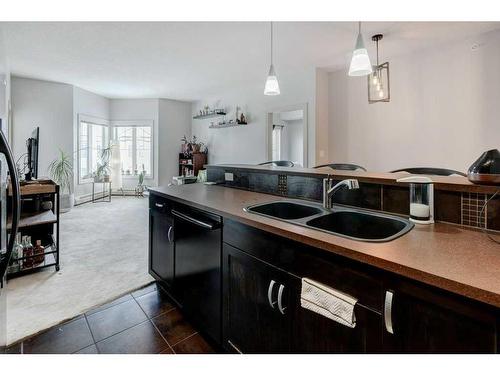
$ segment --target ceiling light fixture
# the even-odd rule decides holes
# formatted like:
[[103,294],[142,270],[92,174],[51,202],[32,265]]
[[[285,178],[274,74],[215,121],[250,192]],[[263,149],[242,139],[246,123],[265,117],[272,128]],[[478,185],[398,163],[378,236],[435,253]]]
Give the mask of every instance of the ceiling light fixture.
[[271,44],[270,42],[271,48],[271,62],[269,71],[265,85],[264,91],[264,95],[273,96],[280,95],[280,90],[278,81],[277,77],[273,63],[273,22],[271,22]]
[[380,64],[379,61],[379,41],[382,40],[383,36],[382,34],[377,34],[372,37],[372,41],[376,42],[376,54],[377,58],[375,67],[373,65],[373,71],[368,77],[368,101],[370,104],[380,102],[390,102],[389,70],[389,63],[387,62]]
[[358,33],[354,50],[353,52],[348,75],[351,76],[365,76],[372,73],[372,68],[368,53],[365,47],[363,37],[361,33],[361,22],[358,22]]

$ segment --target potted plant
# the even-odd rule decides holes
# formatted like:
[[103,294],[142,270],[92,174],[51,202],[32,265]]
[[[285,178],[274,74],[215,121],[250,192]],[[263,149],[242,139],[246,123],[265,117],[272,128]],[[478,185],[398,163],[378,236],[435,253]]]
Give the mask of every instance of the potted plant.
[[197,153],[200,152],[204,145],[204,143],[200,142],[198,142],[197,138],[194,134],[190,143],[191,147],[193,153]]
[[59,150],[59,157],[51,162],[49,166],[49,173],[51,177],[60,187],[60,212],[66,212],[70,211],[74,204],[74,194],[72,190],[73,172],[73,167],[71,158],[60,149]]

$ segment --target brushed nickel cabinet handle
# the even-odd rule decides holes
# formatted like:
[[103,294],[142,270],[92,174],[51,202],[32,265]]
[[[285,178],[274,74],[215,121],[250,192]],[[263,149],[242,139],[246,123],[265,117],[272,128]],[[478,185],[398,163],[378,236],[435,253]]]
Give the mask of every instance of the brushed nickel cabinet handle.
[[385,327],[386,331],[392,334],[394,334],[393,324],[392,317],[392,311],[393,299],[394,293],[391,291],[386,291],[385,295],[384,310],[384,319]]
[[228,344],[235,350],[236,350],[238,354],[243,354],[237,346],[233,344],[230,340],[227,340]]
[[205,222],[192,217],[181,212],[175,210],[171,210],[172,215],[173,215],[181,219],[206,229],[212,230],[220,228],[218,224]]
[[172,241],[171,235],[173,228],[173,226],[170,226],[168,230],[167,236],[168,238],[168,242],[171,243]]
[[273,303],[272,299],[272,295],[274,286],[276,283],[274,280],[271,280],[271,281],[268,288],[268,295],[267,293],[269,305],[274,309],[274,307],[277,302],[275,300]]
[[282,303],[282,299],[284,288],[285,288],[283,284],[280,284],[280,285],[278,293],[278,308],[282,315],[283,314],[284,316],[286,307],[283,307]]

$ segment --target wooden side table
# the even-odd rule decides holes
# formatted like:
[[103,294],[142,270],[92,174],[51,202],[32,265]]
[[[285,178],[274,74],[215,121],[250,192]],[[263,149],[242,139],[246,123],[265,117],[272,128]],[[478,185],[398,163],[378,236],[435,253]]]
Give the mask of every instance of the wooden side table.
[[[92,181],[92,203],[105,202],[111,202],[111,181],[103,181],[95,182],[97,181]],[[102,184],[103,188],[102,189],[102,197],[98,198],[95,198],[95,185],[97,184]],[[107,184],[109,186],[109,190],[108,200],[104,199],[106,198],[106,188]]]

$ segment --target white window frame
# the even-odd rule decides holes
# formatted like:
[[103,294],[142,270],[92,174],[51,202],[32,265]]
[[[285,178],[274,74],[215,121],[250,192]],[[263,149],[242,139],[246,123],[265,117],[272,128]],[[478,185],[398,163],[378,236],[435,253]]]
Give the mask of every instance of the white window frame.
[[[151,146],[150,163],[151,167],[149,173],[144,177],[147,179],[154,179],[155,163],[154,164],[155,146],[155,137],[154,120],[113,120],[109,122],[111,126],[110,133],[111,139],[116,141],[115,132],[115,128],[122,127],[150,127],[151,131]],[[136,156],[137,149],[136,144],[136,129],[134,129],[133,137],[133,163],[135,168],[139,170],[135,164],[137,163]],[[133,174],[129,175],[122,174],[122,179],[132,179],[136,180],[138,176]]]
[[[110,129],[110,122],[107,120],[83,114],[78,114],[77,137],[77,166],[78,184],[84,184],[92,182],[92,176],[85,178],[80,174],[81,168],[81,159],[80,136],[80,131],[81,123],[91,124],[96,125],[105,126],[108,131],[108,140],[112,139],[111,138]],[[87,135],[88,140],[87,159],[88,167],[90,167],[89,158],[90,154],[90,141],[91,137],[90,132]]]

